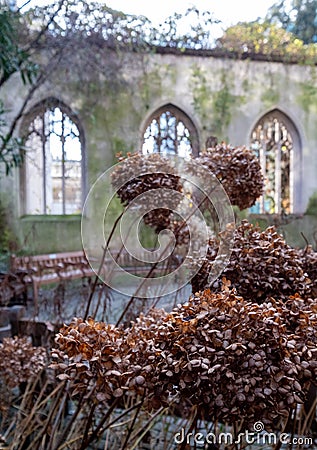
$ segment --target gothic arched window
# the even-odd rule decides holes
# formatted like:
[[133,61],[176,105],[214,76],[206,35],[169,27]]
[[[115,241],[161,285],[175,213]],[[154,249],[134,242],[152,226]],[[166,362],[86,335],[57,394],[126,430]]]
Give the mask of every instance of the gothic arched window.
[[176,154],[185,157],[191,154],[198,154],[199,150],[198,139],[198,135],[194,125],[187,115],[179,109],[170,104],[164,106],[159,109],[151,116],[147,122],[143,136],[142,152],[145,154],[159,152],[167,154]]
[[[299,136],[295,127],[290,120],[278,110],[274,110],[260,119],[254,128],[251,134],[251,146],[258,156],[261,164],[262,170],[265,180],[265,189],[264,194],[254,207],[251,208],[251,212],[258,213],[287,214],[295,212],[299,202],[299,192],[295,193],[295,177],[297,186],[298,186],[300,174],[300,167],[294,162],[300,163],[300,151]],[[298,170],[297,179],[294,172],[296,166]]]
[[24,122],[24,136],[26,149],[23,175],[24,179],[24,208],[26,214],[76,214],[81,212],[83,199],[83,135],[77,119],[67,106],[56,99],[50,98],[34,107],[27,116]]

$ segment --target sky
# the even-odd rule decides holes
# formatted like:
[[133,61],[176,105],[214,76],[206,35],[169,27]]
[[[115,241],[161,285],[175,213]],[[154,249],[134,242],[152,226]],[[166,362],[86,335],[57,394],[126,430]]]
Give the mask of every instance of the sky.
[[121,10],[127,13],[131,13],[148,17],[154,23],[159,23],[175,12],[183,12],[189,7],[194,5],[200,10],[214,12],[215,17],[223,22],[226,27],[235,24],[240,21],[251,21],[264,16],[269,8],[276,1],[272,0],[195,0],[191,1],[185,0],[159,0],[156,2],[145,0],[108,0],[106,2],[109,7]]
[[[222,28],[226,28],[240,21],[250,21],[255,20],[259,17],[264,17],[268,9],[276,1],[274,0],[179,0],[160,0],[156,1],[142,0],[98,0],[103,2],[113,9],[120,10],[126,13],[145,16],[157,25],[162,22],[169,16],[175,12],[184,13],[188,7],[195,6],[201,11],[209,11],[214,13],[214,17],[222,22]],[[40,5],[49,2],[46,0],[31,0],[30,5]],[[17,0],[18,7],[26,2],[26,0]]]

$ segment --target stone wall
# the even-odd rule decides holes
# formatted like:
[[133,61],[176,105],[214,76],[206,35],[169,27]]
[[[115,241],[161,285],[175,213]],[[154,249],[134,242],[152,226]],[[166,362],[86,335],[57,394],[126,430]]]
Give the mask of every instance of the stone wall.
[[[120,151],[124,153],[140,149],[145,123],[154,111],[166,104],[172,104],[188,115],[197,129],[200,149],[204,149],[204,142],[209,135],[214,135],[234,145],[249,145],[251,132],[258,120],[269,111],[277,109],[288,117],[298,132],[299,142],[295,189],[299,190],[295,214],[301,214],[305,212],[309,199],[317,189],[317,68],[312,66],[295,65],[261,61],[225,59],[211,56],[178,54],[120,54],[120,68],[115,75],[108,76],[107,64],[112,63],[107,52],[100,66],[105,66],[105,71],[97,75],[83,61],[81,69],[85,75],[84,83],[80,74],[80,62],[76,61],[77,70],[72,71],[72,61],[67,71],[65,65],[46,82],[29,103],[29,109],[41,100],[51,96],[61,100],[70,107],[82,125],[85,137],[85,186],[86,193],[100,174],[116,162],[115,154]],[[33,253],[45,251],[70,250],[80,247],[80,217],[75,217],[23,216],[23,187],[21,171],[17,170],[12,178],[1,177],[0,190],[12,198],[12,219],[17,232],[18,246]],[[1,93],[12,118],[23,101],[24,89],[18,78],[13,78]],[[301,222],[295,220],[292,226],[288,225],[289,233],[295,236],[293,242],[300,242]],[[98,204],[89,216],[93,236],[95,216],[100,213]],[[313,228],[307,238],[312,239]]]

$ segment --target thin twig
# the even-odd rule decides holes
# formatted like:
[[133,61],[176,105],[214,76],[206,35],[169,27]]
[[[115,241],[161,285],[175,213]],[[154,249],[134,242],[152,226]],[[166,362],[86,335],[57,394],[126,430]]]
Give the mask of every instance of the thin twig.
[[137,418],[138,416],[144,401],[145,395],[145,391],[144,391],[141,402],[139,404],[137,409],[136,410],[131,424],[126,435],[124,442],[121,448],[121,450],[123,450],[125,449],[131,435]]
[[141,441],[148,431],[151,429],[153,421],[155,420],[157,416],[164,412],[167,408],[162,407],[157,411],[156,411],[154,415],[150,417],[141,430],[137,430],[135,436],[132,436],[132,442],[136,437],[137,439],[132,446],[130,450],[134,450]]
[[80,450],[84,450],[85,449],[96,439],[100,436],[101,432],[102,429],[103,431],[103,426],[104,424],[108,419],[117,405],[119,401],[119,398],[116,398],[109,408],[107,412],[102,419],[96,428],[91,432],[89,436],[87,436],[85,440],[83,440]]
[[124,213],[124,211],[122,211],[115,221],[105,246],[103,250],[103,254],[101,259],[97,273],[88,299],[85,314],[83,319],[86,320],[88,316],[91,304],[101,272],[104,265],[106,254],[108,250],[109,244],[112,238],[118,223]]
[[88,419],[87,417],[86,425],[82,441],[82,446],[81,444],[80,450],[84,450],[85,446],[85,442],[86,442],[89,431],[89,429],[91,425],[93,420],[93,416],[97,405],[98,404],[94,403],[91,408],[89,414]]
[[301,234],[306,244],[306,246],[303,253],[303,256],[305,256],[307,252],[309,247],[309,243],[306,237],[303,232],[299,233]]
[[83,392],[78,402],[76,409],[77,410],[73,413],[71,418],[63,432],[57,444],[57,448],[59,448],[64,441],[65,441],[68,434],[73,424],[76,420],[82,408],[82,404],[84,397],[85,393]]
[[[156,261],[151,268],[138,287],[136,291],[130,299],[120,316],[116,323],[116,327],[120,324],[131,305],[136,298],[141,289],[144,285],[147,279],[151,276],[153,272],[156,268],[159,262],[160,261]],[[182,222],[175,230],[175,234],[179,233],[184,227],[189,219],[196,213],[199,208],[208,197],[206,194],[197,206],[191,212]],[[168,243],[161,254],[161,257],[164,256],[169,249],[169,245]],[[214,191],[217,188],[213,188]],[[208,194],[210,195],[212,191]]]

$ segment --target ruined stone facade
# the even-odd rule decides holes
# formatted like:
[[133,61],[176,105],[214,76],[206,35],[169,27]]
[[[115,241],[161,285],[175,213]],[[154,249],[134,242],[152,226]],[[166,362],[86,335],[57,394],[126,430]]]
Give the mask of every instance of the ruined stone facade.
[[[97,74],[84,62],[77,61],[77,69],[73,71],[71,64],[54,73],[36,93],[28,104],[27,112],[19,123],[20,130],[27,129],[36,117],[44,117],[48,105],[56,105],[69,122],[67,126],[71,134],[77,136],[76,156],[69,156],[70,161],[78,162],[69,169],[67,157],[61,157],[65,163],[53,170],[65,173],[70,170],[70,178],[77,179],[77,198],[64,187],[65,206],[51,207],[48,192],[32,203],[32,194],[41,192],[43,181],[39,182],[39,172],[54,169],[50,166],[32,171],[28,162],[10,177],[1,176],[0,187],[2,196],[11,210],[12,226],[18,238],[18,247],[34,253],[77,249],[81,247],[80,227],[81,217],[80,211],[91,186],[101,174],[116,162],[116,154],[136,151],[142,148],[145,134],[155,117],[166,111],[172,111],[191,132],[193,153],[203,150],[208,136],[213,135],[235,146],[240,145],[253,146],[257,152],[256,144],[264,146],[266,141],[275,139],[273,122],[277,116],[280,135],[286,143],[280,150],[279,162],[273,161],[275,171],[287,166],[287,174],[282,182],[275,184],[287,212],[292,218],[284,228],[286,235],[294,245],[304,245],[300,230],[313,244],[316,237],[317,221],[315,216],[300,217],[306,212],[310,199],[317,191],[317,67],[265,61],[237,60],[201,54],[164,53],[146,54],[121,53],[118,71],[108,71],[112,59],[107,53],[99,65],[101,69]],[[25,89],[18,78],[13,77],[3,90],[2,95],[10,116],[14,116],[23,102]],[[283,213],[283,207],[267,211],[264,203],[251,212],[258,213],[257,220],[264,224]],[[97,201],[95,207],[89,214],[93,234],[94,218],[98,212]],[[283,199],[283,182],[288,184],[287,200]],[[67,209],[67,195],[72,206]],[[47,206],[42,208],[44,195]],[[267,162],[262,152],[263,166]],[[272,120],[270,132],[267,124]]]

